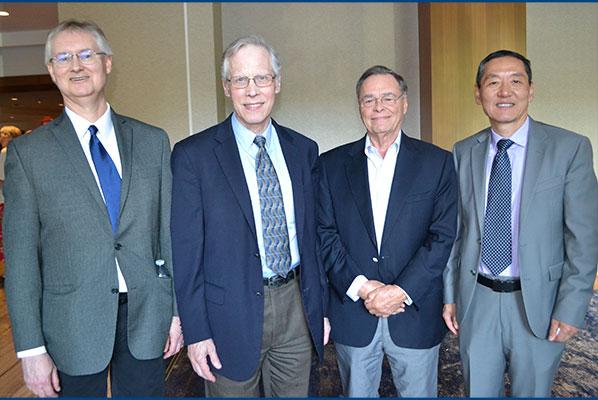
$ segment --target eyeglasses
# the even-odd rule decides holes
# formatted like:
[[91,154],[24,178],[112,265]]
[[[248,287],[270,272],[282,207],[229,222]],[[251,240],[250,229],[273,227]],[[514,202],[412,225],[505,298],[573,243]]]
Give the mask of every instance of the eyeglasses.
[[359,100],[359,105],[363,108],[373,108],[379,100],[384,107],[391,107],[395,105],[398,101],[400,99],[406,94],[404,93],[399,96],[392,94],[388,94],[383,96],[379,98],[371,96],[364,97]]
[[236,76],[226,80],[235,88],[242,89],[247,87],[252,79],[256,86],[261,87],[267,87],[271,85],[273,81],[276,77],[276,75],[267,74],[265,75],[256,75],[252,78],[245,76]]
[[98,55],[108,55],[104,52],[97,52],[91,49],[84,49],[79,52],[74,54],[69,52],[58,53],[56,56],[51,58],[50,61],[59,66],[64,66],[69,65],[75,56],[79,59],[79,61],[83,64],[89,65],[95,63]]

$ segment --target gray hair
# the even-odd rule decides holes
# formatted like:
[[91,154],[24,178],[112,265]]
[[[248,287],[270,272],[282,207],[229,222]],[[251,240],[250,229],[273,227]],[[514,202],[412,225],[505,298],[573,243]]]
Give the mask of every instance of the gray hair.
[[5,125],[0,128],[0,137],[9,137],[14,138],[20,136],[22,133],[21,129],[13,125]]
[[261,36],[255,35],[250,35],[239,38],[234,41],[227,47],[222,56],[221,79],[225,81],[231,77],[229,77],[230,69],[230,58],[236,54],[239,50],[245,46],[250,45],[261,47],[268,51],[270,58],[270,62],[273,72],[277,79],[280,79],[281,63],[277,53],[273,47],[264,40]]
[[70,19],[62,22],[49,33],[45,45],[45,62],[48,63],[52,57],[53,50],[52,47],[55,36],[63,32],[85,32],[91,34],[94,38],[99,50],[109,55],[113,54],[110,46],[104,33],[98,25],[91,21],[79,21],[74,19]]
[[362,86],[365,80],[371,76],[376,75],[391,75],[397,82],[401,91],[401,94],[406,94],[408,90],[408,87],[403,77],[394,71],[387,67],[379,65],[377,65],[369,68],[361,75],[357,82],[356,87],[356,91],[357,97],[359,97],[359,93]]

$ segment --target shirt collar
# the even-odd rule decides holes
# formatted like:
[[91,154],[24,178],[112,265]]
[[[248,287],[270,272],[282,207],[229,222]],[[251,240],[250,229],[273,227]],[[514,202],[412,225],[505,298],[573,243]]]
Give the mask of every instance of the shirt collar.
[[[525,148],[527,143],[529,131],[529,115],[525,121],[523,125],[518,129],[515,132],[509,139],[514,142],[514,146],[515,145]],[[491,142],[494,149],[496,149],[498,141],[505,138],[499,135],[491,129]]]
[[98,134],[102,136],[110,133],[113,129],[113,125],[111,117],[111,107],[107,102],[107,107],[105,112],[97,121],[93,122],[88,121],[83,117],[77,114],[66,106],[65,107],[65,111],[71,122],[79,139],[81,141],[83,137],[87,132],[91,124],[95,125],[98,129]]
[[[364,151],[367,157],[368,156],[374,154],[379,155],[378,149],[373,145],[370,139],[369,135],[366,134],[365,144],[365,148]],[[397,154],[400,147],[401,138],[402,134],[402,130],[400,130],[398,135],[394,142],[390,145],[389,150],[396,150]]]
[[[254,146],[253,142],[255,138],[256,134],[241,124],[237,118],[235,113],[233,113],[231,120],[234,134],[239,145],[246,151],[251,152],[252,146]],[[264,131],[259,134],[266,138],[266,142],[265,147],[269,151],[272,140],[272,123],[270,118],[268,125]],[[258,145],[255,145],[256,150]]]

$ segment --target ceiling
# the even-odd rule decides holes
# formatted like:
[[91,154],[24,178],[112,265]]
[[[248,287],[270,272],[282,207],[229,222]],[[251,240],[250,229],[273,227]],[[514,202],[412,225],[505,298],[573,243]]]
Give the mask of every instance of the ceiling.
[[[54,118],[62,111],[62,98],[59,92],[52,83],[48,75],[34,76],[13,76],[0,78],[0,125],[13,124],[25,131],[40,126],[43,120],[49,117]],[[9,32],[13,35],[18,35],[19,32],[26,32],[52,29],[58,22],[58,16],[57,3],[0,3],[0,10],[8,11],[11,15],[7,17],[0,17],[0,34]],[[3,49],[0,43],[0,56]]]

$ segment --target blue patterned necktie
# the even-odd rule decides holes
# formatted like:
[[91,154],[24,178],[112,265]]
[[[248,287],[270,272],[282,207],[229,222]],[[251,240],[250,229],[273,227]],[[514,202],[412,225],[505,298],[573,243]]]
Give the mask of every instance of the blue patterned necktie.
[[290,269],[291,262],[288,233],[282,193],[277,175],[272,162],[265,148],[266,138],[260,135],[256,135],[254,142],[259,148],[256,159],[256,172],[260,202],[264,246],[265,250],[266,262],[269,268],[278,275],[286,277]]
[[494,158],[489,181],[488,190],[481,255],[482,261],[496,277],[512,263],[511,196],[512,192],[511,183],[511,167],[507,150],[514,142],[507,139],[502,139],[497,142],[497,152]]
[[113,233],[116,233],[118,226],[118,220],[120,204],[120,193],[121,179],[113,161],[100,141],[97,137],[98,128],[94,125],[90,125],[89,130],[91,135],[89,145],[96,172],[99,179],[102,192],[112,227]]

